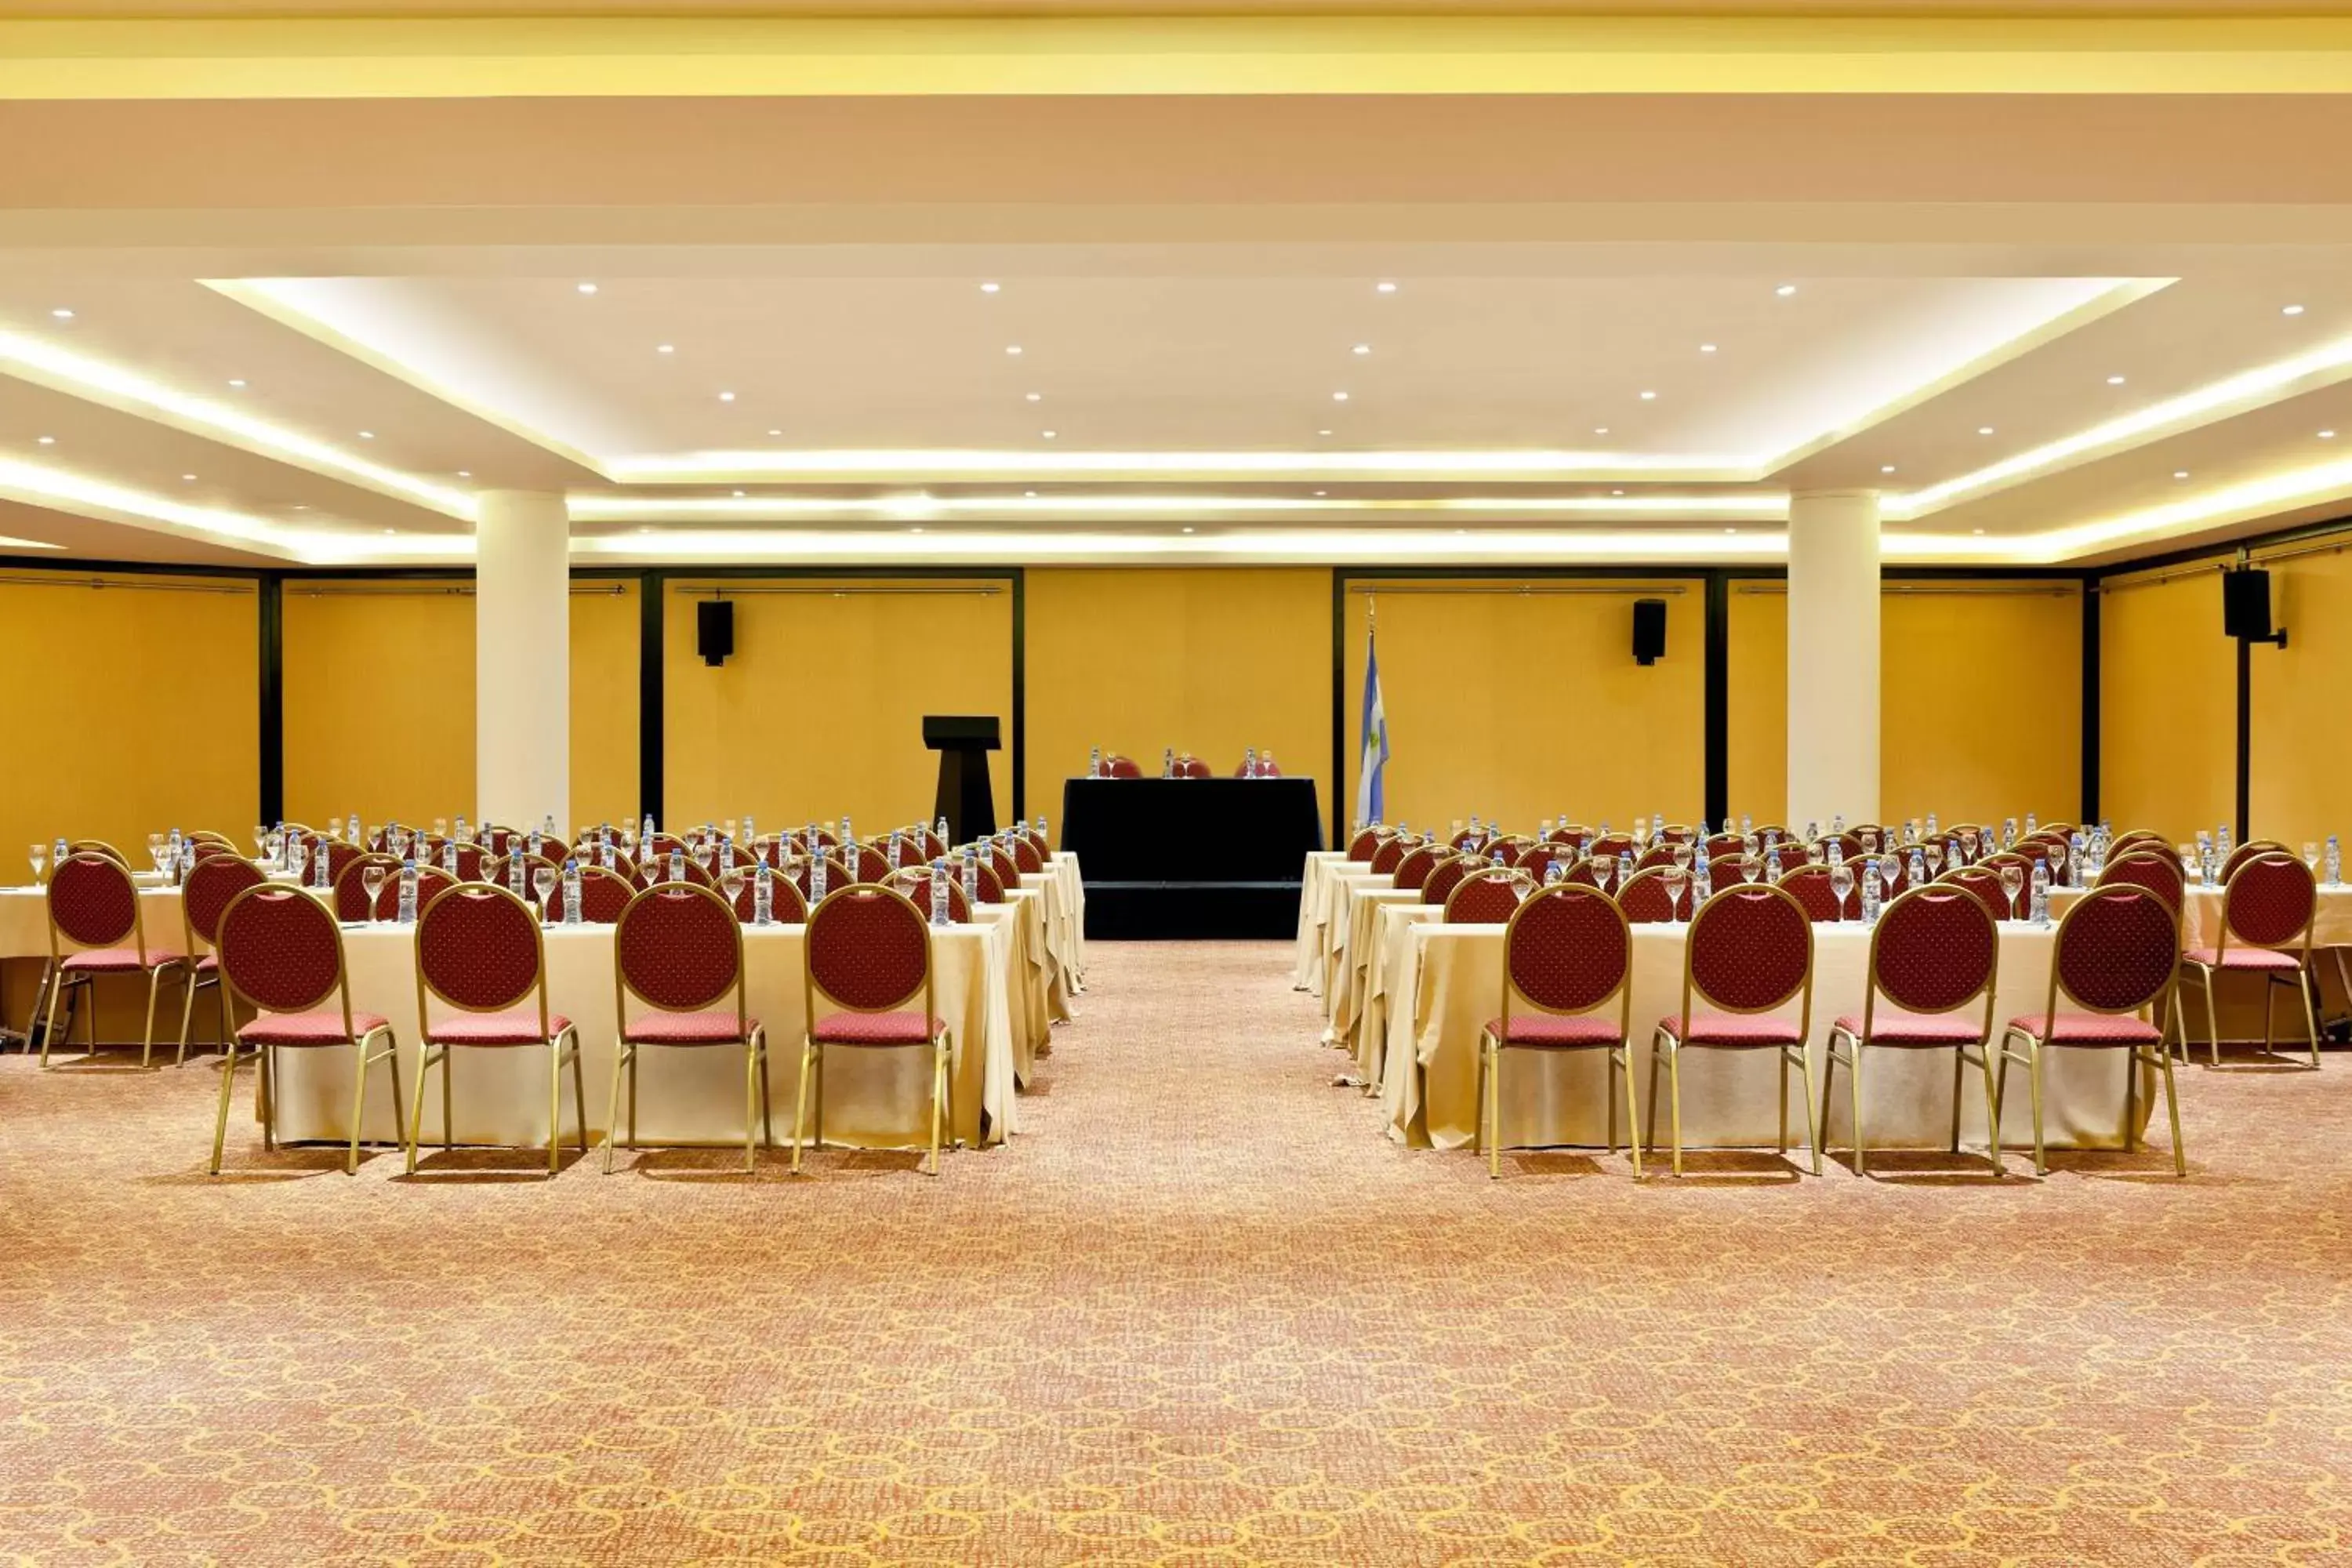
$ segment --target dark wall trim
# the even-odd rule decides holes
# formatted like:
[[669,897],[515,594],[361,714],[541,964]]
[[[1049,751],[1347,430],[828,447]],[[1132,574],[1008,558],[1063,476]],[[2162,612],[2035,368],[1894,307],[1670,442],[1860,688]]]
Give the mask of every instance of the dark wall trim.
[[645,570],[637,577],[640,603],[639,733],[639,815],[664,823],[666,661],[664,624],[667,574],[659,570]]
[[2242,637],[2236,639],[2236,707],[2234,778],[2234,825],[2236,840],[2242,844],[2250,837],[2251,795],[2252,704],[2252,641]]
[[2101,821],[2102,671],[2101,591],[2095,579],[2083,584],[2081,647],[2081,802],[2078,820],[2085,824]]
[[1026,820],[1026,739],[1025,570],[1013,567],[1010,571],[1012,605],[1011,651],[1011,757],[1012,820],[1017,823]]
[[1724,571],[1708,572],[1705,590],[1704,633],[1704,801],[1702,816],[1706,824],[1721,823],[1727,816],[1729,669],[1728,632],[1729,578]]
[[1330,685],[1331,746],[1328,810],[1331,826],[1330,845],[1345,848],[1351,800],[1342,800],[1347,755],[1346,673],[1346,625],[1345,607],[1347,572],[1335,567],[1331,574],[1330,629],[1331,644]]
[[281,579],[273,572],[257,575],[258,651],[258,824],[274,825],[284,819],[283,618]]

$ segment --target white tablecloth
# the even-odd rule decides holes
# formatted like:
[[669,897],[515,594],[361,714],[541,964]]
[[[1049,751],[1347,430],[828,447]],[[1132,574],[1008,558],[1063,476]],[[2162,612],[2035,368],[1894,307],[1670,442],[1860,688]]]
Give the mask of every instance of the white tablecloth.
[[1328,914],[1328,882],[1333,868],[1349,864],[1345,850],[1309,851],[1305,858],[1296,945],[1294,988],[1322,994],[1323,933]]
[[[1381,1089],[1391,1136],[1411,1144],[1459,1148],[1475,1137],[1478,1032],[1501,1011],[1503,926],[1409,923],[1391,929],[1400,961],[1386,977],[1389,1005]],[[1504,1067],[1504,1146],[1600,1145],[1605,1142],[1607,1071],[1604,1053],[1516,1051]],[[1776,1052],[1696,1050],[1684,1058],[1682,1077],[1685,1146],[1770,1147],[1778,1135]],[[1949,1131],[1953,1052],[1875,1047],[1864,1062],[1864,1110],[1872,1147],[1945,1147]],[[2053,1148],[2121,1147],[2125,1134],[2125,1053],[2116,1049],[2061,1049],[2045,1056],[2045,1140]],[[1686,925],[1633,926],[1633,1065],[1646,1121],[1650,1042],[1658,1019],[1680,1009]],[[1819,1074],[1832,1024],[1840,1013],[1859,1013],[1864,1000],[1870,932],[1856,923],[1815,926],[1815,986],[1809,1048]],[[1996,1029],[2012,1016],[2041,1012],[2046,1004],[2053,932],[2017,922],[2002,924],[1996,997]],[[2014,1146],[2031,1142],[2030,1100],[2021,1067],[2011,1067],[2003,1110],[2002,1142]],[[1985,1142],[1982,1079],[1973,1068],[1962,1082],[1962,1142]],[[1842,1068],[1829,1114],[1829,1146],[1846,1147],[1850,1137],[1850,1088]],[[1801,1145],[1804,1127],[1799,1075],[1790,1070],[1791,1147]],[[2145,1071],[2137,1103],[2144,1127],[2154,1073]],[[1662,1106],[1656,1122],[1662,1144],[1669,1124]]]
[[[2352,947],[2352,885],[2323,884],[2318,889],[2314,912],[2313,948]],[[2182,912],[2182,942],[2184,951],[2217,944],[2222,927],[2223,890],[2218,888],[2196,887],[2189,888]],[[2051,891],[2050,905],[2053,920],[2082,897],[2079,889],[2061,887]]]

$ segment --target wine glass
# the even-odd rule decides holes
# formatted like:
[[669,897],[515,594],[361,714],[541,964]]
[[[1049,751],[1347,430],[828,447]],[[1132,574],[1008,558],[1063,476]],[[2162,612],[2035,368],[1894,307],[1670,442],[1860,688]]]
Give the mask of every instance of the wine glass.
[[1694,852],[1693,846],[1687,842],[1677,842],[1673,848],[1673,863],[1675,868],[1686,874],[1694,859]]
[[1742,834],[1742,847],[1745,857],[1752,860],[1759,857],[1760,848],[1760,839],[1754,831],[1747,831]]
[[722,892],[731,908],[735,903],[745,881],[745,871],[739,866],[730,864],[720,872],[719,879]]
[[1679,906],[1690,876],[1686,866],[1678,859],[1677,863],[1662,868],[1660,879],[1669,900],[1670,916],[1674,921],[1680,921]]
[[1902,878],[1902,864],[1896,856],[1890,853],[1877,863],[1882,883],[1882,899],[1892,900],[1896,884]]
[[533,869],[532,884],[536,891],[541,921],[543,925],[546,921],[548,902],[558,880],[558,872],[553,866],[542,863]]
[[711,872],[713,860],[713,848],[709,840],[705,839],[698,843],[693,852],[693,859],[698,866],[706,875]]
[[151,831],[146,837],[147,846],[151,858],[159,871],[163,870],[166,853],[167,840],[165,834]]
[[309,858],[309,850],[307,843],[298,836],[292,837],[287,847],[287,861],[295,881],[300,883],[305,865]]
[[404,860],[413,839],[411,832],[405,826],[394,826],[387,832],[387,847],[394,857]]
[[1923,847],[1923,855],[1931,880],[1938,874],[1944,857],[1944,848],[1940,840],[1929,839]]
[[731,840],[737,836],[738,828],[738,819],[730,818],[725,820],[723,826],[725,837]]
[[1851,865],[1842,860],[1830,868],[1829,880],[1832,890],[1837,900],[1838,919],[1842,923],[1845,919],[1845,905],[1854,888],[1855,880],[1854,871]]
[[28,855],[34,879],[34,885],[37,888],[43,886],[44,872],[47,863],[47,845],[36,843],[30,846]]
[[1960,844],[1965,858],[1971,863],[1977,858],[1979,844],[1979,832],[1972,827],[1963,829],[1959,836]]
[[2302,847],[2302,857],[2315,879],[2318,875],[2322,856],[2321,846],[2315,841],[2305,841]]
[[1826,848],[1823,841],[1817,839],[1805,846],[1806,864],[1822,864],[1825,858]]
[[1590,863],[1591,867],[1596,888],[1605,894],[1616,867],[1609,857],[1597,855],[1591,858]]
[[2183,843],[2176,847],[2182,868],[2186,884],[2191,887],[2200,885],[2202,879],[2202,860],[2198,844]]
[[379,896],[388,878],[390,868],[379,862],[371,862],[362,867],[361,877],[362,889],[367,899],[368,917],[371,921],[378,918]]
[[1879,848],[1879,833],[1874,829],[1864,828],[1859,831],[1859,838],[1864,857],[1875,857]]
[[1999,868],[2000,882],[2005,896],[2009,919],[2017,919],[2018,901],[2025,883],[2025,870],[2023,866],[2013,861],[2002,864]]
[[1755,847],[1755,836],[1749,835],[1748,840],[1748,847],[1740,858],[1743,879],[1746,883],[1754,884],[1761,879],[1764,862]]
[[2051,882],[2053,886],[2060,885],[2064,881],[2069,858],[2069,847],[2066,844],[2053,840],[2049,858],[2051,866]]
[[448,822],[446,817],[436,817],[433,822],[432,835],[436,840],[447,838]]
[[331,817],[330,829],[330,837],[339,841],[344,837],[344,820],[341,816]]

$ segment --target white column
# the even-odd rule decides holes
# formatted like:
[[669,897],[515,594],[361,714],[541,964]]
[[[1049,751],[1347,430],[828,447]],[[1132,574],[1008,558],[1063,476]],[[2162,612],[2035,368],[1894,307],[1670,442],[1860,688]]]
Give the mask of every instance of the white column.
[[1880,751],[1880,505],[1876,491],[1804,492],[1791,497],[1789,523],[1787,704],[1787,823],[1797,833],[1811,820],[1826,829],[1839,813],[1850,823],[1878,820]]
[[570,832],[569,576],[568,513],[562,494],[522,491],[488,491],[480,494],[477,535],[477,804],[480,820],[527,827],[552,812],[560,832]]

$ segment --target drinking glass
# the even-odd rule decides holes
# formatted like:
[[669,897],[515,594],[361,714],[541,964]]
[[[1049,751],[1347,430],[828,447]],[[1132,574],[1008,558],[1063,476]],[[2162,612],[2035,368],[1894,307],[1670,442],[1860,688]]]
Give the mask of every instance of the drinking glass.
[[1694,854],[1693,847],[1687,843],[1678,843],[1674,847],[1673,855],[1674,867],[1686,874],[1693,861]]
[[719,874],[719,882],[722,892],[731,907],[740,894],[745,879],[745,872],[740,867],[730,865]]
[[1594,856],[1591,859],[1596,888],[1605,893],[1615,868],[1614,862],[1606,856]]
[[253,837],[257,855],[267,856],[269,829],[266,825],[253,828]]
[[448,824],[446,817],[435,817],[432,831],[435,839],[446,839]]
[[1811,864],[1821,864],[1824,860],[1826,852],[1824,844],[1819,839],[1806,845],[1805,850],[1806,863]]
[[1882,881],[1882,897],[1887,899],[1893,898],[1895,886],[1902,875],[1902,866],[1895,855],[1889,854],[1879,861],[1879,870]]
[[331,818],[330,837],[337,840],[341,840],[344,837],[344,819],[339,816]]
[[1999,877],[2006,899],[2009,919],[2018,919],[2018,900],[2025,884],[2025,871],[2023,867],[2015,863],[2005,863],[1999,868]]
[[37,843],[30,846],[28,857],[34,878],[34,885],[37,888],[43,885],[44,872],[47,863],[47,846]]
[[1661,880],[1670,902],[1670,915],[1675,921],[1680,921],[1679,906],[1688,880],[1688,872],[1685,865],[1679,863],[1662,868]]
[[1965,857],[1969,861],[1973,862],[1977,858],[1979,846],[1979,832],[1973,828],[1963,829],[1959,836],[1961,847]]
[[1879,835],[1875,829],[1864,829],[1858,834],[1864,857],[1876,856],[1879,847]]
[[1940,841],[1931,839],[1923,847],[1923,856],[1931,879],[1938,874],[1944,857],[1943,846]]
[[1742,844],[1744,855],[1751,860],[1759,855],[1760,842],[1759,836],[1752,831],[1742,834]]
[[736,837],[738,830],[738,819],[726,819],[724,826],[724,832],[726,837],[730,839]]
[[2199,845],[2184,842],[2176,847],[2187,885],[2193,887],[2200,885],[2202,879],[2202,862]]
[[713,850],[711,845],[706,840],[697,845],[693,854],[693,859],[702,871],[708,874],[712,870],[713,858]]
[[1762,876],[1763,860],[1753,847],[1754,842],[1752,835],[1748,841],[1749,847],[1740,858],[1743,882],[1752,884],[1758,882]]
[[305,864],[309,858],[308,845],[297,837],[289,844],[287,851],[288,865],[298,883],[301,881]]
[[1855,879],[1853,867],[1843,861],[1832,867],[1829,876],[1830,885],[1837,901],[1839,921],[1845,921],[1845,905],[1854,888]]
[[2051,847],[2050,860],[2051,866],[2051,882],[2053,886],[2061,885],[2064,881],[2069,854],[2068,845],[2053,841]]
[[2318,875],[2322,858],[2321,845],[2314,841],[2305,841],[2302,846],[2302,857],[2315,879]]
[[406,827],[394,827],[387,834],[387,845],[395,858],[404,859],[413,839],[411,832]]
[[536,892],[541,923],[545,923],[548,902],[557,882],[559,874],[553,866],[542,864],[534,868],[532,881]]
[[361,873],[362,885],[368,900],[368,918],[372,921],[378,918],[379,896],[389,874],[389,868],[380,863],[371,863],[362,867]]

